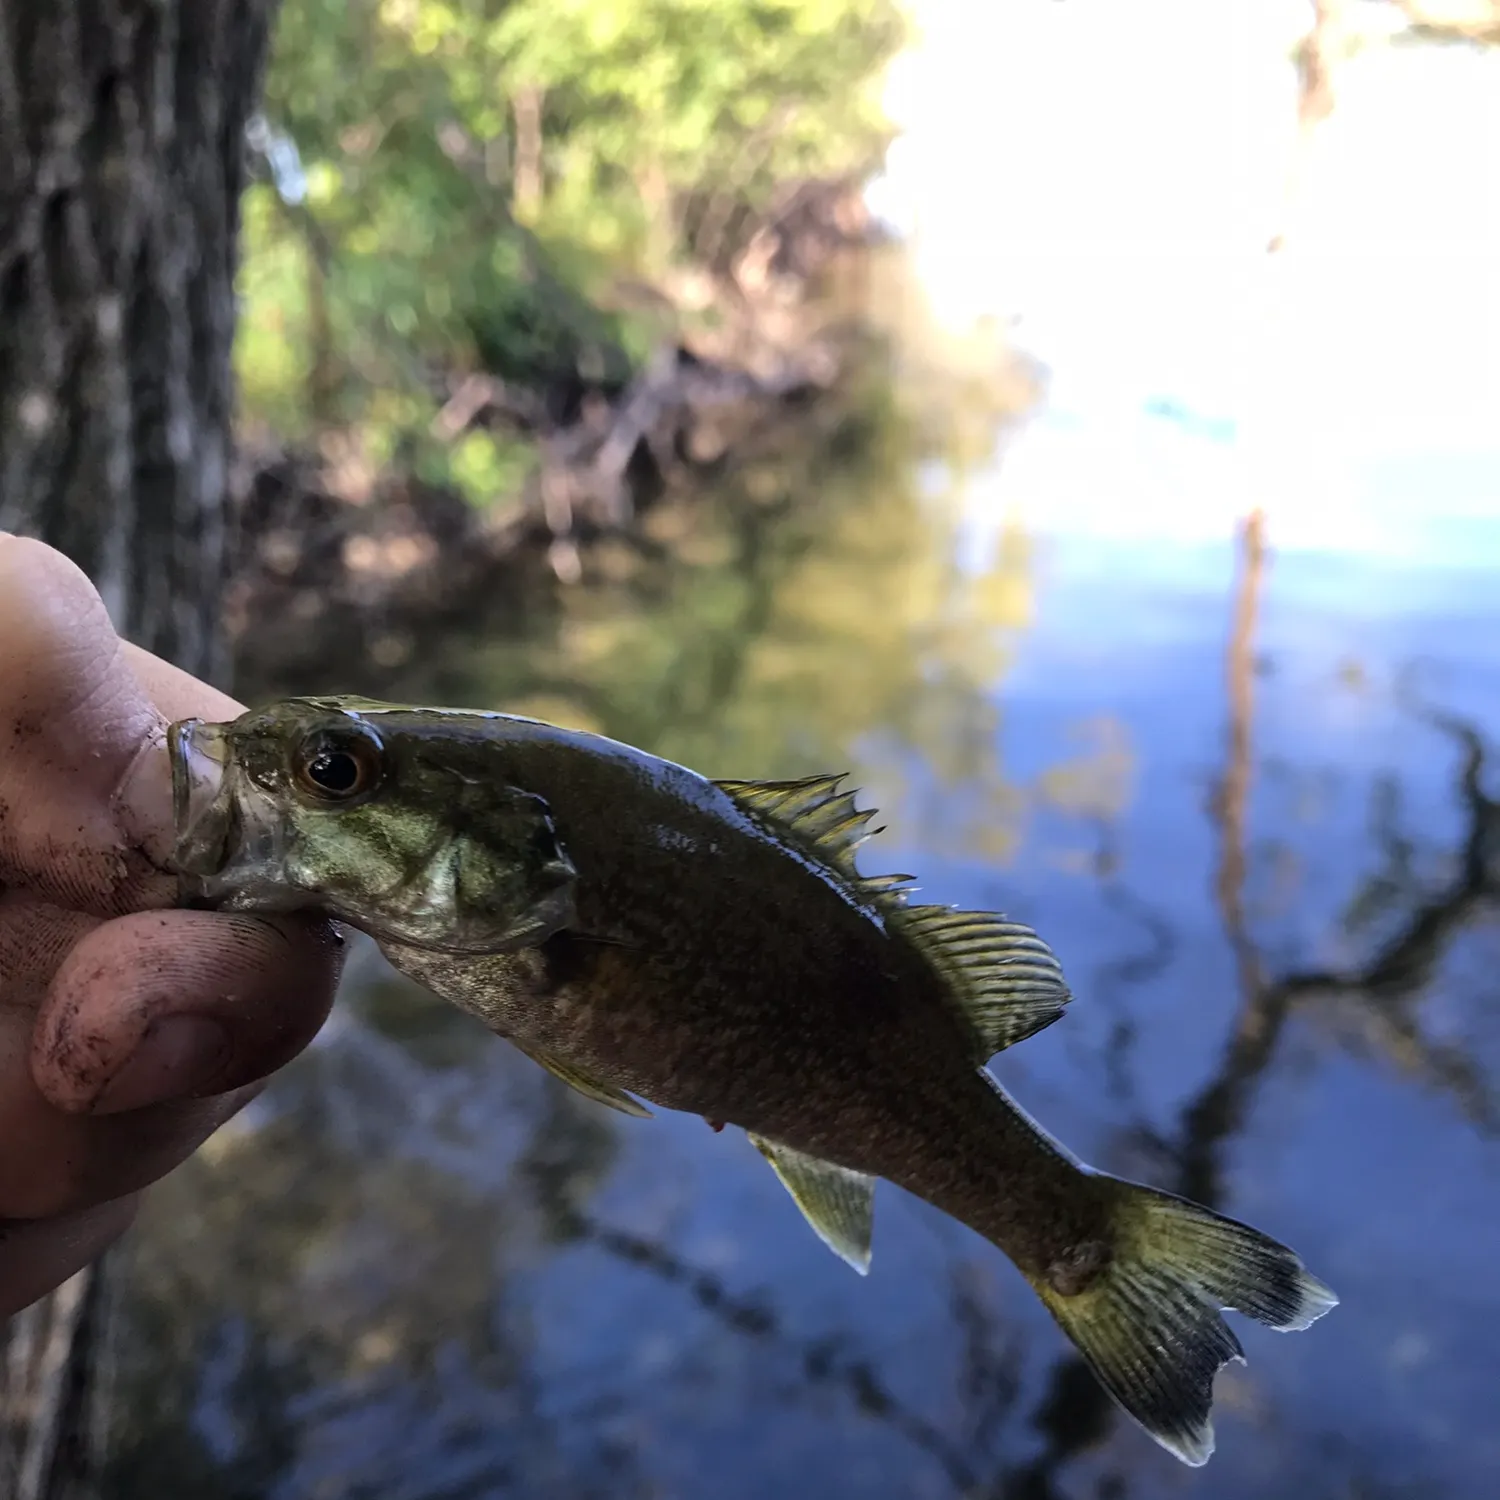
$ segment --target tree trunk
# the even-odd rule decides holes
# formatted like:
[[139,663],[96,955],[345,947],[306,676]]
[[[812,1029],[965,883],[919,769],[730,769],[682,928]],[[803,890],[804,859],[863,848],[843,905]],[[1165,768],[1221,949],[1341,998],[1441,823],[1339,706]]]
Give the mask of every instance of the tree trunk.
[[[200,676],[228,685],[220,598],[229,563],[231,368],[239,200],[245,177],[244,128],[257,99],[274,0],[0,0],[0,528],[37,535],[67,553],[93,577],[122,633]],[[77,1500],[97,1494],[108,1404],[112,1256],[13,1320],[0,1337],[0,1491],[10,1500]]]
[[238,203],[244,177],[243,129],[258,94],[272,0],[0,0],[0,527],[34,533],[64,550],[93,576],[124,633],[192,671],[222,682],[227,662],[218,615],[228,559],[227,490]]
[[534,222],[540,210],[544,191],[542,116],[544,92],[540,87],[527,85],[517,88],[512,100],[516,140],[512,203],[513,217],[528,225]]

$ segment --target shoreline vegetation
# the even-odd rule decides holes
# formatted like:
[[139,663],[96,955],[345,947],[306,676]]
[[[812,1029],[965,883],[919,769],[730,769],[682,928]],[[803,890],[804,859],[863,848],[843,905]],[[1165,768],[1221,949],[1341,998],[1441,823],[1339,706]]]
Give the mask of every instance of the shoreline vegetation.
[[[461,455],[467,443],[503,449],[516,470],[492,497],[399,455],[377,466],[359,449],[359,433],[329,427],[302,444],[282,444],[265,431],[242,441],[239,478],[240,548],[226,607],[243,666],[254,677],[296,671],[315,640],[361,641],[377,668],[401,665],[413,634],[518,612],[591,577],[599,549],[612,547],[606,569],[618,578],[623,554],[652,545],[643,520],[663,498],[690,499],[775,446],[822,441],[859,420],[861,377],[882,364],[882,339],[846,296],[864,280],[882,242],[854,184],[799,184],[786,223],[758,233],[753,263],[723,277],[680,273],[672,290],[695,305],[671,310],[672,327],[622,379],[589,381],[565,371],[545,385],[479,370],[449,372],[434,382],[435,408],[424,435],[436,450]],[[690,312],[706,306],[725,312],[714,327],[695,329]]]
[[625,12],[603,0],[516,0],[463,7],[426,0],[381,5],[289,0],[280,21],[263,114],[250,133],[258,175],[245,199],[245,251],[240,275],[238,553],[226,607],[242,677],[253,683],[301,678],[330,643],[376,672],[399,667],[427,631],[524,613],[653,544],[644,518],[663,499],[704,492],[772,448],[852,439],[892,360],[869,283],[883,237],[861,196],[892,134],[879,104],[885,68],[906,40],[905,22],[894,0],[650,0]]

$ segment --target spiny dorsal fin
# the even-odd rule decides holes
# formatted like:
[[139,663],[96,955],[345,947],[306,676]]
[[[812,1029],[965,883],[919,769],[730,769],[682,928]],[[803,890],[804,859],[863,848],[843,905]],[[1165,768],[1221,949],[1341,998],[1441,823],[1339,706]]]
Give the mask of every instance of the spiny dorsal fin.
[[873,1224],[874,1178],[750,1133],[748,1137],[767,1160],[819,1238],[861,1275],[869,1273]]
[[1056,956],[1031,928],[993,913],[963,911],[937,905],[905,906],[903,892],[877,902],[890,927],[903,933],[944,979],[954,999],[976,1032],[980,1065],[1001,1050],[1032,1035],[1059,1019],[1071,997]]
[[904,907],[908,888],[916,878],[908,874],[891,874],[882,876],[860,877],[859,884],[864,895],[879,907],[883,915],[889,917],[894,908]]
[[852,881],[859,896],[872,903],[891,929],[902,931],[943,977],[956,1004],[974,1029],[979,1063],[1057,1020],[1071,997],[1054,954],[1031,929],[994,914],[958,911],[942,906],[907,906],[911,875],[861,876],[853,852],[874,831],[866,827],[875,812],[855,810],[854,793],[838,791],[845,773],[785,781],[717,781],[717,785],[751,815],[774,825],[802,850]]
[[652,1118],[652,1111],[629,1094],[597,1079],[549,1053],[517,1041],[512,1035],[505,1038],[532,1060],[579,1093],[586,1097],[637,1118]]
[[[875,814],[874,809],[859,810],[854,806],[856,793],[838,790],[847,772],[788,781],[750,781],[722,780],[714,783],[750,814],[775,825],[806,852],[854,881],[860,881],[853,853],[863,841],[881,830],[867,827]],[[910,880],[905,876],[886,879]]]

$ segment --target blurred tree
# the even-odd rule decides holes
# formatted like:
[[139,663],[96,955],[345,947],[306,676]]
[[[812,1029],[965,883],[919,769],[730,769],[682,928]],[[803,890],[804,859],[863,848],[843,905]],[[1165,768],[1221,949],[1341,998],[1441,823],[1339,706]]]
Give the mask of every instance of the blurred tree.
[[238,204],[244,175],[241,134],[259,87],[271,0],[220,0],[135,6],[63,0],[43,6],[0,0],[0,491],[0,526],[37,534],[66,551],[92,575],[125,633],[198,674],[222,679],[225,661],[218,616],[227,552],[226,510]]
[[1352,0],[1310,0],[1307,30],[1292,52],[1298,78],[1297,111],[1298,129],[1283,195],[1281,221],[1266,247],[1272,254],[1286,249],[1297,214],[1314,137],[1337,107],[1342,71],[1346,63],[1375,40],[1409,43],[1470,43],[1485,46],[1500,45],[1500,0],[1390,0],[1406,19],[1406,30],[1391,34],[1367,6],[1355,5]]
[[[378,1021],[400,1033],[395,1043],[360,1016],[275,1081],[258,1127],[228,1129],[152,1192],[134,1243],[107,1490],[113,1500],[260,1500],[270,1495],[600,1494],[602,1486],[545,1483],[558,1461],[548,1423],[538,1417],[526,1312],[510,1302],[510,1285],[551,1235],[531,1167],[542,1161],[557,1193],[583,1202],[616,1155],[614,1126],[504,1048],[476,1045],[472,1026],[407,984],[379,994]],[[476,1461],[490,1483],[465,1487]]]
[[961,471],[978,429],[1013,419],[1020,401],[1010,378],[946,380],[924,367],[921,401],[913,401],[879,344],[854,355],[839,390],[736,445],[737,458],[705,482],[671,489],[642,516],[635,536],[604,538],[589,550],[589,587],[559,589],[528,611],[523,628],[441,626],[392,638],[399,647],[381,661],[354,640],[273,660],[249,658],[242,669],[268,691],[354,690],[403,701],[443,701],[504,708],[607,734],[716,775],[794,775],[857,768],[873,801],[908,845],[997,858],[1011,851],[1020,800],[995,749],[1001,713],[994,689],[1032,612],[1031,548],[1018,527],[1004,524],[960,562],[963,509],[957,487],[932,481]]
[[1461,37],[1492,45],[1500,43],[1500,0],[1395,0],[1415,28],[1440,37]]
[[[878,94],[882,68],[902,38],[899,10],[889,0],[541,0],[515,0],[499,8],[489,44],[514,77],[547,101],[541,113],[541,181],[534,186],[538,209],[597,247],[627,247],[652,270],[674,254],[688,255],[721,246],[725,221],[737,208],[766,212],[781,185],[802,179],[858,173],[874,162],[889,136]],[[601,201],[614,211],[599,215]]]
[[[0,527],[38,535],[67,553],[92,575],[122,632],[200,676],[223,682],[227,663],[220,613],[227,559],[233,294],[245,124],[259,87],[272,0],[197,0],[191,4],[0,0]],[[0,1486],[15,1500],[95,1494],[103,1443],[111,1279],[106,1260],[10,1322],[0,1363]]]
[[513,486],[522,456],[492,433],[453,445],[430,430],[451,378],[477,369],[530,386],[566,408],[582,385],[618,389],[670,314],[669,299],[642,298],[639,289],[684,263],[723,263],[776,213],[788,187],[806,179],[857,178],[877,165],[887,137],[877,95],[883,68],[903,37],[896,0],[353,0],[289,0],[278,31],[260,143],[268,170],[248,193],[243,326],[238,356],[247,419],[267,439],[300,441],[337,426],[366,474],[399,457],[427,480],[452,483],[478,500]]

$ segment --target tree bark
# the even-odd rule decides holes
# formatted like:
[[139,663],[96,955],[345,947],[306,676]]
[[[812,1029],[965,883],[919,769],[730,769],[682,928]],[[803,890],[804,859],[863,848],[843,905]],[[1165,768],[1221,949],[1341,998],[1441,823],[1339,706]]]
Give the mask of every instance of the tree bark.
[[37,534],[71,555],[94,578],[124,633],[196,673],[223,682],[227,663],[218,614],[230,547],[227,502],[238,202],[245,177],[243,130],[258,94],[272,0],[0,0],[0,527]]
[[[221,620],[222,591],[230,561],[229,459],[239,200],[245,178],[244,128],[257,99],[275,0],[0,0],[0,528],[40,536],[69,555],[94,578],[121,633],[195,673],[227,687],[228,656]],[[113,1254],[19,1316],[0,1335],[0,1492],[17,1500],[78,1500],[98,1494],[108,1415]]]

